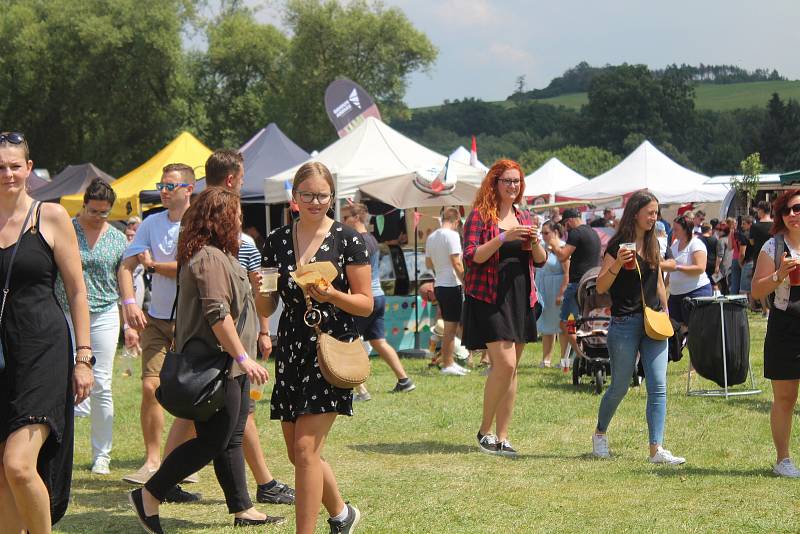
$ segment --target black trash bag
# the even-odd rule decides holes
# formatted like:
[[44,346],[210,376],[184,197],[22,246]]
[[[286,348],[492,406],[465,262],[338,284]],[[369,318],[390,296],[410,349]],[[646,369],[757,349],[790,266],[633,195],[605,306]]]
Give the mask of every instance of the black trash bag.
[[685,335],[681,329],[681,324],[673,318],[669,318],[674,332],[673,336],[668,339],[668,361],[673,362],[677,362],[681,360],[683,356],[683,349],[685,342]]
[[[720,304],[716,302],[693,299],[687,299],[690,308],[688,342],[691,364],[700,376],[713,381],[721,387],[725,385],[722,350]],[[747,300],[736,300],[723,303],[723,311],[725,330],[725,346],[727,357],[727,386],[732,386],[744,383],[748,374],[750,342],[749,335],[749,324],[747,314]]]

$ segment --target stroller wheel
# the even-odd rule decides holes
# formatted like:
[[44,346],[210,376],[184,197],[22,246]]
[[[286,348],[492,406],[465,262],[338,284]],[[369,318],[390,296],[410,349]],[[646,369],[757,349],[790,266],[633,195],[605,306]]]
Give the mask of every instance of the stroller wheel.
[[602,367],[599,367],[595,369],[594,373],[595,393],[599,394],[602,393],[603,388],[604,384],[604,371]]

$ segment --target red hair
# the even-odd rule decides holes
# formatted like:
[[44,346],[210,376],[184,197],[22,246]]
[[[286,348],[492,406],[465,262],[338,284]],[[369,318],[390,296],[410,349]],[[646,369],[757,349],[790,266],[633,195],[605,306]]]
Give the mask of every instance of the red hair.
[[780,233],[785,233],[787,229],[783,219],[784,211],[787,207],[790,200],[796,196],[800,196],[800,189],[792,189],[786,191],[775,199],[772,206],[774,217],[773,224],[770,230],[771,235],[776,235]]
[[490,222],[497,222],[498,218],[499,203],[497,193],[497,186],[498,180],[506,170],[514,169],[519,172],[521,182],[518,194],[514,199],[514,203],[518,203],[523,199],[524,185],[524,175],[518,162],[508,159],[500,159],[495,162],[489,170],[478,191],[473,205],[473,209],[478,211],[484,223]]
[[177,253],[177,261],[179,265],[185,265],[203,246],[210,245],[234,256],[238,255],[240,242],[241,226],[239,203],[240,198],[236,193],[221,187],[209,187],[198,195],[184,215],[182,221]]

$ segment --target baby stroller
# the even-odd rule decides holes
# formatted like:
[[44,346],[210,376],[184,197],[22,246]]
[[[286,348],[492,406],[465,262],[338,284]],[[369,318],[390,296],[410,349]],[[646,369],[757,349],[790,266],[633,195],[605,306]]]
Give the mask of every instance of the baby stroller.
[[[579,282],[577,293],[578,306],[581,311],[582,318],[576,321],[576,334],[578,346],[582,354],[576,355],[572,368],[572,378],[574,386],[580,386],[581,376],[590,376],[594,385],[594,390],[598,395],[602,392],[605,380],[611,374],[610,359],[607,343],[608,328],[611,320],[611,299],[609,294],[597,294],[596,283],[601,268],[597,267],[586,272]],[[633,382],[634,386],[638,386],[640,382],[638,375],[634,371]]]

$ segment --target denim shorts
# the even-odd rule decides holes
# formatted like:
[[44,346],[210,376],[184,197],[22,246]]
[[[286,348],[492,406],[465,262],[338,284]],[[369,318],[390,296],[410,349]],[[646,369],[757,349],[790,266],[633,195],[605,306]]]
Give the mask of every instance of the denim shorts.
[[577,301],[577,295],[578,283],[569,283],[565,289],[562,302],[560,316],[560,321],[567,321],[571,313],[576,320],[581,316]]
[[740,292],[744,292],[749,293],[751,289],[752,280],[754,272],[754,262],[748,262],[742,266],[741,273],[740,284],[739,288]]

